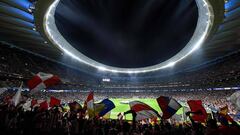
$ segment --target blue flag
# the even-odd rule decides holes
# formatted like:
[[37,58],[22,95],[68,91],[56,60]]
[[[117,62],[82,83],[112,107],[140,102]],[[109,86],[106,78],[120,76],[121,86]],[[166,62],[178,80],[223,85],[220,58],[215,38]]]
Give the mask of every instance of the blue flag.
[[105,99],[99,103],[98,104],[103,106],[103,107],[100,111],[99,109],[98,116],[101,117],[103,116],[110,111],[115,108],[115,107],[114,103],[110,100],[109,99]]

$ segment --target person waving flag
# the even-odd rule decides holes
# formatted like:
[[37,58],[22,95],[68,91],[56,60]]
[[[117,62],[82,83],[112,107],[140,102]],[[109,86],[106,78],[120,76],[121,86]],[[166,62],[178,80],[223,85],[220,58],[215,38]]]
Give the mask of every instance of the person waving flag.
[[200,100],[191,100],[187,101],[187,102],[191,110],[192,111],[188,113],[191,113],[193,115],[192,118],[194,121],[204,122],[202,123],[206,122],[207,118],[207,113],[205,109],[202,104],[202,101]]
[[58,76],[51,74],[40,72],[37,74],[31,79],[27,82],[27,84],[29,88],[31,93],[38,92],[36,91],[42,90],[49,87],[53,86],[61,82],[60,78]]
[[[95,104],[95,113],[98,117],[102,117],[110,111],[115,108],[115,107],[114,103],[110,100],[109,99],[105,99],[99,103]],[[96,109],[96,106],[101,106],[99,108],[101,109]]]
[[94,104],[94,95],[93,91],[91,91],[88,96],[85,102],[85,104],[89,117],[90,118],[91,118],[95,117]]
[[127,113],[132,113],[133,115],[133,121],[138,121],[148,119],[159,117],[161,116],[158,113],[158,112],[148,105],[142,102],[138,101],[133,101],[129,103],[130,107],[130,110],[124,113],[124,115],[129,114]]
[[164,119],[168,119],[174,115],[182,106],[174,99],[170,97],[161,96],[158,98],[157,99],[158,104],[161,109],[163,113],[163,114],[162,118]]

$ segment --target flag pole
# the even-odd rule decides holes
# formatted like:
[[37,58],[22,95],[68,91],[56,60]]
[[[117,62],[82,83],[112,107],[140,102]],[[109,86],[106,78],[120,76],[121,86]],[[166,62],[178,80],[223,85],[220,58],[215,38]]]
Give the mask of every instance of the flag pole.
[[92,91],[93,93],[93,113],[94,119],[96,117],[95,114],[95,108],[94,97],[95,93],[94,95],[94,91]]
[[22,80],[19,88],[21,88],[22,90],[23,82]]

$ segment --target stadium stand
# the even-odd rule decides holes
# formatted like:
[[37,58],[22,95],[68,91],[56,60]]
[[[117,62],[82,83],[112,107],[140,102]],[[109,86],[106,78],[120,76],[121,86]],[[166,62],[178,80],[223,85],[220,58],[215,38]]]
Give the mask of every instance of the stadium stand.
[[[214,65],[210,65],[209,67],[195,71],[180,73],[176,75],[158,78],[148,78],[146,82],[131,82],[127,84],[128,80],[121,81],[117,80],[115,84],[113,79],[108,83],[103,83],[100,78],[92,78],[89,76],[85,75],[79,71],[70,68],[63,65],[40,58],[31,54],[25,53],[15,48],[10,48],[6,46],[2,46],[0,51],[1,59],[0,71],[1,75],[1,82],[0,86],[3,87],[7,86],[16,87],[20,84],[21,81],[25,81],[31,78],[35,74],[40,71],[44,71],[48,73],[52,73],[58,75],[62,79],[64,83],[56,88],[61,89],[75,89],[82,88],[82,90],[88,90],[94,88],[96,91],[101,90],[116,90],[120,89],[139,90],[146,90],[151,88],[153,90],[164,90],[189,89],[202,89],[215,88],[234,87],[238,87],[240,75],[240,71],[238,67],[240,66],[239,58],[240,58],[239,53],[234,54],[223,59],[221,62]],[[87,86],[87,84],[91,84],[91,87]],[[77,75],[78,72],[82,75]],[[12,81],[8,81],[9,78]]]

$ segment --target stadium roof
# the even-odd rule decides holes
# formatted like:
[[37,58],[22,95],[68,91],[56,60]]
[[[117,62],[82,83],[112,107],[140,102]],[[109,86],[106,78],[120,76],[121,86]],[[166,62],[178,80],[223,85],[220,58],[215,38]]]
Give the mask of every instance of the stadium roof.
[[[90,63],[94,62],[86,63],[85,59],[82,63],[77,61],[73,59],[71,61],[69,56],[64,55],[62,51],[64,49],[59,49],[59,46],[53,45],[54,42],[45,34],[48,34],[44,30],[45,23],[44,17],[50,6],[54,0],[41,0],[36,2],[36,9],[34,9],[34,4],[28,0],[0,0],[0,41],[17,47],[52,60],[77,68],[82,71],[93,74],[98,74],[100,73],[99,69],[102,70],[108,70],[112,68],[107,66],[97,65],[102,68],[97,69]],[[176,59],[172,59],[160,65],[155,66],[142,69],[125,70],[117,68],[113,69],[114,72],[119,71],[123,71],[127,73],[134,73],[137,71],[155,71],[142,74],[139,74],[139,76],[157,76],[161,74],[166,73],[166,70],[170,72],[171,68],[163,70],[156,70],[162,67],[170,67],[175,64],[175,61],[182,60],[174,66],[174,70],[178,71],[204,64],[204,63],[209,62],[239,50],[240,34],[239,35],[240,21],[240,0],[208,0],[211,5],[214,18],[211,28],[208,34],[206,41],[202,45],[200,49],[191,54],[189,53],[188,57],[185,58],[186,53],[178,54],[182,56]],[[190,46],[191,49],[188,49],[187,52],[193,50],[194,46]],[[180,58],[184,57],[184,60]],[[111,74],[112,76],[116,73]]]

